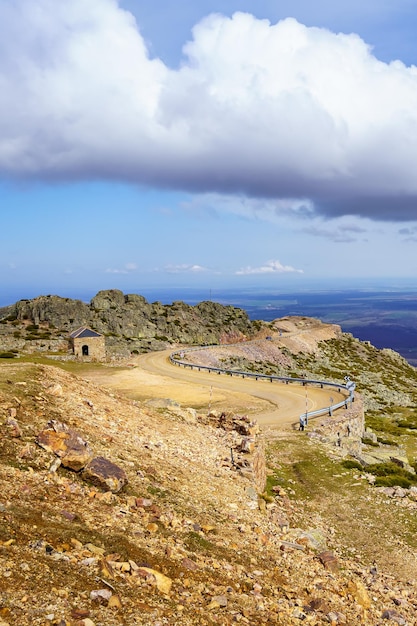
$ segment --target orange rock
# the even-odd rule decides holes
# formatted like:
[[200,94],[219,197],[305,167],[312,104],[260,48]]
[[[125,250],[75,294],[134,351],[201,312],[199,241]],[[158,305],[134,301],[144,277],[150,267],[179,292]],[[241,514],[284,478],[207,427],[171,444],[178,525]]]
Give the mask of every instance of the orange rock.
[[150,532],[154,533],[158,531],[158,525],[155,523],[149,523],[147,526],[147,530]]
[[108,607],[111,608],[118,609],[122,608],[122,605],[120,597],[117,595],[112,595],[109,600],[108,603]]
[[371,600],[369,595],[365,587],[362,582],[358,581],[350,581],[348,584],[348,589],[349,591],[355,599],[356,602],[365,609],[369,609],[371,605]]
[[149,574],[155,578],[157,588],[160,592],[165,594],[169,594],[171,589],[172,583],[173,582],[170,578],[159,572],[150,568],[142,567],[139,569],[147,574]]
[[92,456],[92,452],[87,443],[77,432],[69,428],[63,423],[52,421],[48,427],[39,433],[36,440],[41,447],[59,457],[64,467],[77,471],[81,470],[88,462]]

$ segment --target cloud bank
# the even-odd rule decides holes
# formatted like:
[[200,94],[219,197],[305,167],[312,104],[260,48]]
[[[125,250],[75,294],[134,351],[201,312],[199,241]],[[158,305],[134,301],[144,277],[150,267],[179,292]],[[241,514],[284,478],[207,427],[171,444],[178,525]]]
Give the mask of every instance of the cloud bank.
[[3,0],[0,9],[0,174],[3,179],[63,181],[93,179],[115,180],[206,193],[231,194],[280,200],[283,206],[310,202],[316,212],[327,216],[356,215],[385,220],[417,220],[417,178],[414,171],[417,158],[417,69],[397,61],[386,65],[374,57],[370,48],[356,35],[335,34],[325,29],[306,27],[290,18],[274,24],[240,12],[230,17],[210,15],[194,27],[192,40],[184,46],[182,66],[175,71],[150,56],[133,16],[120,8],[116,0]]

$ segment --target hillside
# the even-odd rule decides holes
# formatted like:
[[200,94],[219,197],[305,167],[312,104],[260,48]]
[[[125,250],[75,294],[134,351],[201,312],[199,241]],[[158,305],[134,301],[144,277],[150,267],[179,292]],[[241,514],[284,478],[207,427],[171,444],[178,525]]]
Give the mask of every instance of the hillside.
[[[301,503],[291,503],[282,487],[260,507],[256,492],[249,481],[231,468],[229,447],[235,435],[200,423],[189,416],[141,407],[71,375],[46,366],[14,365],[1,367],[2,452],[1,548],[0,572],[4,585],[1,595],[1,614],[5,623],[34,624],[56,623],[110,624],[160,623],[190,624],[241,623],[290,624],[307,614],[310,623],[328,623],[336,615],[335,623],[358,623],[364,613],[368,624],[396,606],[393,600],[397,595],[405,616],[414,602],[410,586],[395,582],[381,571],[376,577],[358,558],[348,560],[336,550],[332,557],[323,549],[336,547],[332,533],[317,513],[305,527],[298,525],[302,512]],[[126,472],[129,482],[121,492],[116,494],[93,487],[78,474],[62,467],[54,469],[54,455],[35,444],[37,436],[50,420],[61,421],[78,430],[96,453],[110,459]]]
[[[167,383],[161,378],[147,401],[146,372],[141,372],[140,401],[117,393],[117,375],[131,369],[132,360],[117,368],[77,367],[78,376],[55,366],[4,360],[0,367],[0,625],[112,626],[116,625],[277,624],[414,624],[417,606],[416,583],[416,502],[410,497],[396,499],[369,485],[365,474],[344,468],[339,451],[294,430],[270,431],[267,438],[258,435],[260,450],[266,445],[268,488],[260,494],[248,468],[247,453],[239,452],[245,432],[256,432],[251,417],[231,415],[227,394],[223,394],[209,416],[199,408],[199,383],[187,385],[189,404],[182,406],[169,400]],[[411,425],[414,371],[397,355],[379,351],[341,334],[339,329],[308,319],[277,320],[268,340],[229,351],[219,348],[205,353],[233,365],[322,374],[331,363],[331,376],[345,373],[345,364],[361,378],[369,406],[385,406],[387,423],[399,425],[395,411],[408,410]],[[97,483],[97,477],[79,469],[80,456],[86,454],[111,461],[106,483]],[[113,372],[113,390],[88,379],[91,373]],[[66,456],[62,445],[69,428],[73,430],[74,454]],[[367,391],[365,376],[378,377],[380,387]],[[397,395],[386,397],[395,376],[400,377]],[[412,430],[392,433],[392,437],[412,439]],[[403,408],[394,404],[396,399],[407,400]]]

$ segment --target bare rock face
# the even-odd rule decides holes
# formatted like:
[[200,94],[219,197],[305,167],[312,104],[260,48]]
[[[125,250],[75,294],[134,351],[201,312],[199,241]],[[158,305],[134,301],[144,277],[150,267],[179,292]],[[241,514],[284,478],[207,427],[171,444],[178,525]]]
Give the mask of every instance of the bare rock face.
[[165,306],[159,302],[150,303],[142,296],[135,294],[125,294],[119,289],[99,291],[89,304],[79,301],[52,295],[38,297],[32,300],[22,300],[13,305],[0,309],[0,320],[4,323],[0,328],[2,344],[8,348],[31,352],[31,348],[40,349],[35,340],[47,340],[51,350],[65,350],[65,346],[52,342],[63,342],[73,330],[85,325],[106,336],[106,348],[109,355],[128,356],[132,353],[161,349],[173,343],[201,344],[230,343],[244,340],[252,336],[259,330],[259,326],[252,323],[245,311],[231,306],[226,306],[213,302],[202,302],[193,307],[179,300]]
[[85,323],[89,316],[89,306],[81,301],[52,295],[40,296],[32,300],[22,300],[18,302],[13,306],[11,311],[17,320],[30,320],[35,324],[39,324],[43,322],[53,322],[55,326],[64,328],[70,326],[75,328]]
[[87,442],[74,430],[69,428],[61,422],[51,421],[46,429],[40,432],[37,437],[37,443],[46,450],[55,454],[60,459],[63,466],[74,471],[80,471],[92,458],[93,454]]
[[123,469],[107,459],[103,457],[94,457],[91,461],[83,470],[83,478],[84,478],[105,491],[109,491],[116,493],[120,491],[128,481],[126,474]]
[[125,305],[125,297],[122,291],[115,289],[110,290],[106,290],[98,292],[96,296],[92,299],[91,304],[95,311],[106,311],[110,309],[114,309],[122,307]]

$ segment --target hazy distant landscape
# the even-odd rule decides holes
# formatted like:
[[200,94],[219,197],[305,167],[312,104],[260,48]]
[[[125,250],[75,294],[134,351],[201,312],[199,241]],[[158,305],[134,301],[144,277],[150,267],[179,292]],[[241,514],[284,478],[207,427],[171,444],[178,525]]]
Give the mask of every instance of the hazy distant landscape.
[[350,332],[359,339],[369,341],[378,348],[391,348],[402,354],[412,365],[417,365],[417,292],[366,292],[352,291],[317,293],[281,294],[276,299],[266,296],[258,296],[252,299],[248,298],[240,304],[249,314],[252,319],[258,318],[268,320],[287,315],[302,315],[316,317],[326,322],[339,323],[345,332]]
[[378,348],[390,348],[398,352],[413,365],[417,366],[417,291],[409,290],[372,291],[362,290],[318,291],[277,293],[272,291],[240,290],[217,290],[211,294],[208,290],[174,290],[144,291],[143,295],[148,299],[158,299],[168,303],[176,299],[181,299],[190,304],[195,304],[203,300],[212,299],[222,304],[229,304],[245,309],[252,320],[257,319],[268,321],[288,315],[315,317],[327,322],[340,324],[343,330],[364,341],[369,341]]

